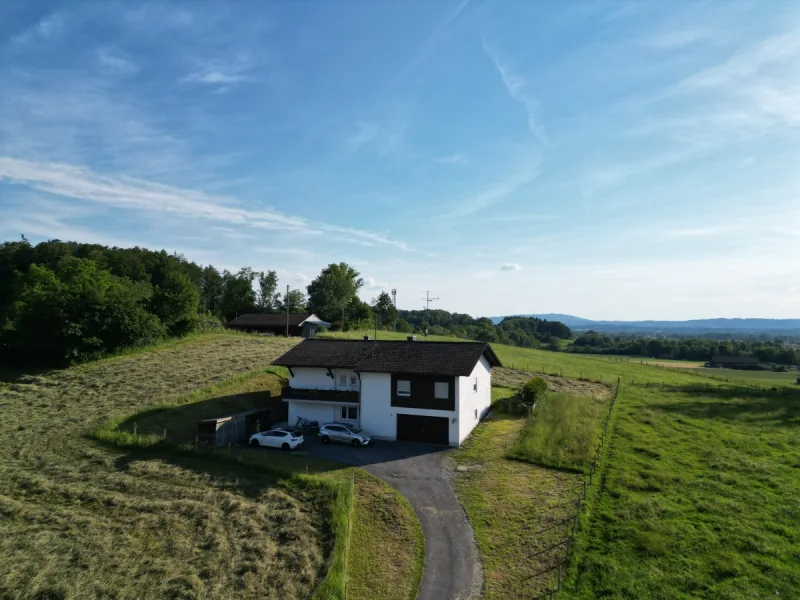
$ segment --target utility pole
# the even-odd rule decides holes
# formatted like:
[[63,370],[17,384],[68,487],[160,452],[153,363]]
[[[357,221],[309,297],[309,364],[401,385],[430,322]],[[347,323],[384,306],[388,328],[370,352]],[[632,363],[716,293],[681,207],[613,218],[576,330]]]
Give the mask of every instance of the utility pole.
[[289,290],[290,286],[287,283],[286,290],[285,300],[286,308],[286,337],[289,338]]
[[393,331],[396,331],[396,324],[397,316],[396,312],[397,306],[396,298],[397,294],[397,290],[393,288],[391,291],[392,299],[395,310],[395,316],[393,320]]
[[[430,291],[426,291],[425,306],[425,318],[426,322],[430,325],[428,321],[429,317],[429,306],[431,302],[439,300],[438,296],[434,298],[430,297]],[[428,336],[428,330],[426,327],[425,332],[425,337],[427,342]]]

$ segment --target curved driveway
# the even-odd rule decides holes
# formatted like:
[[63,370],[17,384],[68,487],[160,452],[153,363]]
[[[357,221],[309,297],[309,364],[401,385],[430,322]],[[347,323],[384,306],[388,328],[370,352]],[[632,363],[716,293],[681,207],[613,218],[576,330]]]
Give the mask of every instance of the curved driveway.
[[337,444],[323,446],[315,439],[308,439],[303,451],[313,456],[360,467],[381,478],[404,495],[413,507],[421,524],[425,540],[425,566],[417,600],[478,600],[482,587],[482,572],[474,534],[450,484],[450,474],[445,455],[447,448],[397,442],[378,442],[375,446],[359,449]]

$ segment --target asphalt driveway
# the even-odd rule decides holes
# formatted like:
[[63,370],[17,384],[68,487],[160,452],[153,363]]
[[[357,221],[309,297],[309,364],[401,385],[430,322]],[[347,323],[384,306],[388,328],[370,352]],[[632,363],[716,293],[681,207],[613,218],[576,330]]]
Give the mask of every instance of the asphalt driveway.
[[384,480],[407,498],[420,521],[425,539],[425,567],[417,600],[471,600],[479,598],[482,587],[482,572],[474,534],[450,484],[450,474],[445,455],[448,448],[401,442],[377,442],[374,446],[359,448],[333,443],[323,445],[315,435],[307,435],[305,444],[297,453],[360,467]]

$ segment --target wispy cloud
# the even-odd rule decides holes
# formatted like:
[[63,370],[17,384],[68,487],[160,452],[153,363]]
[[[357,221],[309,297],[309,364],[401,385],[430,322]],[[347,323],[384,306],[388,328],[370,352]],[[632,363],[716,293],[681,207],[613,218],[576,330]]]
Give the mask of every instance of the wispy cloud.
[[54,12],[46,15],[34,25],[28,28],[11,38],[10,43],[11,47],[18,50],[26,49],[30,47],[34,47],[41,43],[45,43],[59,36],[64,31],[67,18],[65,14],[58,12]]
[[731,84],[739,84],[743,79],[757,74],[765,67],[772,64],[796,59],[800,50],[800,29],[789,33],[771,37],[766,39],[755,46],[737,53],[720,65],[704,69],[688,77],[679,84],[679,88],[688,89],[698,89]]
[[462,165],[468,162],[467,158],[461,154],[450,154],[452,155],[441,156],[434,158],[435,162],[442,164],[456,165],[457,164]]
[[691,46],[717,38],[719,34],[713,30],[701,28],[683,28],[658,32],[649,36],[644,42],[645,46],[660,50],[666,50],[670,51]]
[[378,124],[374,122],[367,122],[361,121],[356,126],[355,130],[345,137],[345,145],[349,151],[354,152],[375,140],[378,134]]
[[519,271],[521,268],[518,264],[514,263],[509,263],[502,265],[500,268],[501,271]]
[[482,35],[481,39],[483,51],[498,72],[507,91],[513,100],[522,105],[527,117],[528,128],[536,140],[540,142],[545,142],[545,134],[543,125],[539,121],[540,103],[532,91],[530,82],[516,71],[509,61],[505,60],[496,49],[487,41],[486,37]]
[[303,256],[310,256],[314,254],[311,251],[302,249],[264,246],[256,246],[251,248],[252,251],[261,253],[274,254],[281,254]]
[[541,157],[538,152],[523,151],[516,165],[504,176],[477,193],[459,197],[457,201],[442,217],[449,219],[453,217],[468,215],[483,210],[500,202],[519,189],[535,180],[538,175],[538,169]]
[[406,243],[391,239],[382,234],[338,226],[333,224],[311,223],[302,218],[262,209],[252,210],[242,207],[235,199],[208,195],[201,191],[170,186],[125,176],[112,177],[99,174],[87,168],[57,163],[39,163],[0,156],[0,181],[5,180],[15,184],[24,185],[39,191],[86,201],[109,207],[140,211],[150,214],[164,213],[260,229],[315,233],[345,234],[345,239],[355,239],[367,244],[383,244],[406,250],[410,249]]
[[104,72],[114,75],[123,76],[129,76],[138,72],[138,66],[131,60],[122,54],[120,51],[109,48],[101,48],[96,51],[97,60]]
[[239,83],[253,80],[253,73],[254,65],[251,59],[246,56],[240,56],[230,62],[211,61],[200,65],[196,70],[188,74],[182,78],[183,82],[227,87]]

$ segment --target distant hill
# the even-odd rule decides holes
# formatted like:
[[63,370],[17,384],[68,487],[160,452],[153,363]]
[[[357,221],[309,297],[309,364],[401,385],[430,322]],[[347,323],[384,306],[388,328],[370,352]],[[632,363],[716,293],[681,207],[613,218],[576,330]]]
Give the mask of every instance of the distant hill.
[[[726,318],[702,319],[679,321],[657,321],[653,320],[639,321],[596,321],[570,315],[560,314],[524,314],[511,316],[536,317],[550,321],[559,321],[565,324],[573,330],[582,331],[591,329],[597,331],[627,333],[684,333],[723,332],[768,333],[773,334],[781,332],[792,333],[800,332],[800,319]],[[498,323],[506,317],[489,317],[493,322]]]

